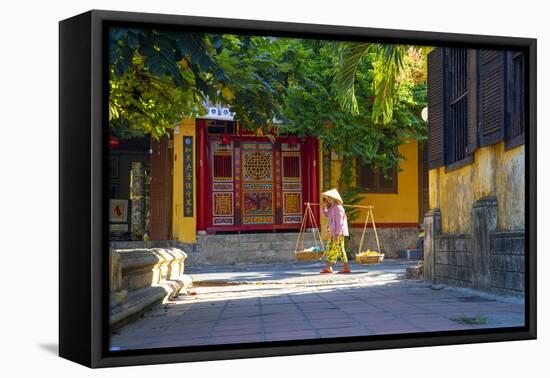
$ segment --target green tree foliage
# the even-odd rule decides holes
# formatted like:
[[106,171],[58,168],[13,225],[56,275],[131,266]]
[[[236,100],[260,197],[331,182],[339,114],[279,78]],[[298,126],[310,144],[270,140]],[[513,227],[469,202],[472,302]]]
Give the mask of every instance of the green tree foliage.
[[369,54],[373,60],[373,76],[374,102],[371,113],[372,121],[383,125],[391,122],[393,116],[395,95],[395,91],[399,83],[398,76],[409,75],[415,76],[410,67],[404,62],[413,55],[424,61],[429,48],[418,46],[411,46],[371,43],[362,43],[340,42],[338,48],[341,60],[339,69],[336,74],[336,86],[338,98],[343,110],[349,111],[353,114],[359,114],[358,101],[355,92],[355,85],[357,73],[360,68],[361,60]]
[[142,29],[114,28],[109,35],[109,83],[110,87],[109,106],[110,125],[118,136],[132,136],[149,134],[156,138],[165,134],[167,129],[171,129],[182,117],[204,114],[204,101],[207,96],[217,96],[217,83],[223,78],[223,73],[213,58],[222,48],[221,36],[198,33],[184,33]]
[[[426,105],[426,93],[425,78],[418,75],[425,71],[425,63],[420,55],[414,53],[404,54],[399,62],[401,69],[392,74],[392,90],[386,93],[392,96],[391,101],[385,101],[385,106],[391,106],[391,116],[386,116],[385,122],[372,114],[384,114],[387,110],[381,110],[377,98],[381,85],[389,85],[380,75],[386,65],[379,50],[373,48],[366,52],[355,45],[302,40],[293,47],[300,50],[295,54],[299,59],[299,74],[295,74],[288,86],[282,112],[285,117],[281,132],[296,133],[302,135],[314,135],[322,141],[325,149],[335,151],[342,160],[340,175],[337,185],[347,204],[360,201],[362,190],[356,187],[355,162],[369,164],[389,176],[390,170],[395,169],[404,157],[399,153],[398,146],[411,138],[421,141],[426,139],[426,125],[420,117],[421,109]],[[341,72],[342,67],[346,67],[346,57],[354,55],[361,56],[353,70],[353,82],[350,87],[353,92],[353,102],[348,102],[348,109],[342,109]],[[347,215],[351,222],[358,214],[352,208]],[[290,40],[286,43],[294,44],[296,40]]]
[[274,38],[193,33],[121,28],[112,30],[110,34],[110,85],[109,112],[111,129],[119,136],[133,136],[147,134],[158,137],[164,134],[183,117],[192,117],[204,113],[206,101],[226,103],[236,115],[236,120],[247,129],[262,129],[266,132],[272,130],[274,119],[282,117],[281,110],[288,81],[295,69],[293,64],[296,60],[290,45]]
[[235,112],[235,119],[246,129],[254,130],[261,129],[266,133],[273,130],[275,120],[283,118],[282,107],[285,102],[286,92],[293,75],[298,72],[299,59],[294,54],[295,43],[275,38],[251,36],[239,36],[223,35],[223,49],[216,55],[215,60],[224,74],[223,79],[220,83],[219,101],[229,104],[231,111]]
[[409,138],[421,140],[425,139],[426,127],[419,115],[426,102],[425,83],[415,83],[407,74],[401,77],[392,94],[392,119],[384,125],[374,121],[371,116],[375,107],[375,84],[377,72],[376,65],[380,64],[376,52],[370,52],[363,56],[355,73],[354,84],[357,112],[342,111],[341,107],[337,79],[341,56],[334,54],[335,46],[325,43],[307,42],[303,43],[307,56],[302,67],[302,75],[288,88],[284,111],[288,121],[283,129],[288,132],[316,136],[323,141],[325,146],[332,149],[344,159],[343,174],[341,186],[348,186],[353,180],[353,159],[358,158],[360,162],[370,164],[385,171],[394,168],[403,157],[399,155],[397,147]]
[[409,138],[425,140],[426,128],[419,111],[426,105],[425,60],[419,50],[403,46],[349,43],[283,38],[207,34],[136,29],[114,29],[110,34],[110,125],[118,135],[149,134],[157,138],[174,126],[182,117],[203,114],[206,99],[227,104],[236,114],[236,120],[248,129],[317,136],[324,144],[325,148],[333,150],[343,158],[342,172],[338,185],[341,190],[352,189],[354,182],[354,161],[369,164],[387,173],[403,159],[397,148]]

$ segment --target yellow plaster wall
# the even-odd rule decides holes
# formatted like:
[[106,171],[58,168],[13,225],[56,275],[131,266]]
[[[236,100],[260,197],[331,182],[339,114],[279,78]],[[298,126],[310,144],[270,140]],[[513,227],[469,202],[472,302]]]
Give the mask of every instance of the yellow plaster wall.
[[[179,124],[179,133],[174,133],[173,166],[173,206],[172,229],[173,239],[188,243],[196,243],[196,225],[197,221],[196,216],[197,212],[196,201],[197,188],[196,181],[196,166],[195,162],[197,149],[196,138],[195,119],[185,119]],[[194,217],[183,217],[183,162],[182,158],[183,152],[183,136],[193,136],[194,143],[193,166],[193,191],[194,195],[193,202],[193,211]]]
[[[419,212],[418,193],[418,143],[414,140],[409,140],[399,147],[399,151],[406,159],[399,164],[402,171],[398,173],[398,194],[387,194],[363,193],[364,198],[359,205],[374,205],[374,217],[377,224],[382,223],[418,223]],[[331,182],[335,188],[338,179],[341,161],[333,161],[331,168]],[[364,209],[353,223],[364,223],[366,213]],[[322,159],[319,159],[320,171],[320,183],[323,183],[323,178]],[[321,225],[323,232],[326,228],[326,217],[321,216]],[[322,147],[320,145],[319,156],[322,156]]]
[[525,207],[526,203],[525,190],[525,149],[524,144],[518,147],[507,151],[504,148],[504,142],[497,150],[496,161],[501,162],[496,166],[495,179],[495,183],[498,205],[498,221],[497,226],[502,230],[518,230],[525,229]]
[[474,163],[446,173],[444,166],[429,171],[430,208],[439,208],[441,212],[442,233],[470,233],[471,223],[471,210],[474,202],[484,197],[496,195],[498,204],[498,221],[497,226],[500,231],[524,229],[525,201],[524,144],[509,150],[505,150],[504,141],[496,144],[478,149],[474,154]]

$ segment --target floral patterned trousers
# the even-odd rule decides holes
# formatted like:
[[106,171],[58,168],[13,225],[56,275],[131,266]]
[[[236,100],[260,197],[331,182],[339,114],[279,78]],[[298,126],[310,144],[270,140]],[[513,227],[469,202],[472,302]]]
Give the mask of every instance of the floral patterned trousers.
[[[335,263],[339,260],[345,263],[348,262],[344,244],[345,238],[342,234],[337,236],[330,236],[326,244],[325,250],[327,261],[331,263]],[[329,230],[329,236],[330,234],[330,228]]]

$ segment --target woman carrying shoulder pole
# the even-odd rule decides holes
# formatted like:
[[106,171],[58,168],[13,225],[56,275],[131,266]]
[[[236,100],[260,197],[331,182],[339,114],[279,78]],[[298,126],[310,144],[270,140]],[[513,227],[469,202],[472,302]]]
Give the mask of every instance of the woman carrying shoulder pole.
[[349,236],[347,218],[343,205],[343,202],[340,195],[335,188],[323,193],[323,200],[324,204],[321,208],[323,214],[328,217],[327,229],[329,236],[326,246],[325,253],[327,261],[326,266],[320,273],[333,273],[332,265],[339,260],[343,261],[344,267],[339,273],[350,273],[349,265],[344,245],[344,236]]

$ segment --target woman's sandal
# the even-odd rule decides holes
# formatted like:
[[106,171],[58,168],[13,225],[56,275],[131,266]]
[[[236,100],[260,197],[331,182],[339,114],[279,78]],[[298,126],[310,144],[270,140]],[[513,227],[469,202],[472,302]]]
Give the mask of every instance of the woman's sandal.
[[325,268],[326,269],[322,269],[320,272],[320,274],[326,274],[333,273],[333,271]]
[[342,270],[337,272],[337,274],[347,274],[351,273],[351,270],[347,269],[348,270]]

